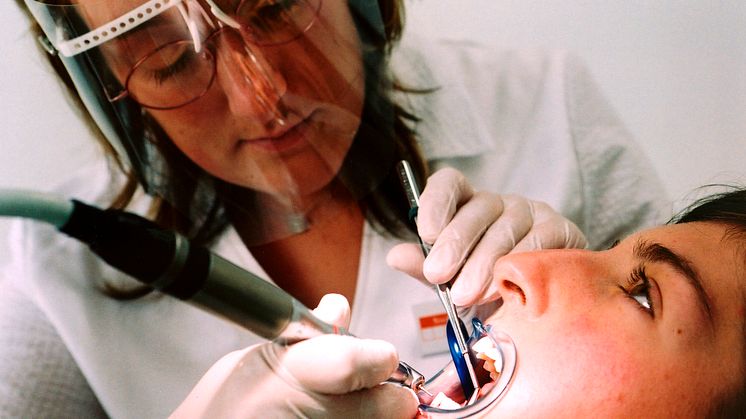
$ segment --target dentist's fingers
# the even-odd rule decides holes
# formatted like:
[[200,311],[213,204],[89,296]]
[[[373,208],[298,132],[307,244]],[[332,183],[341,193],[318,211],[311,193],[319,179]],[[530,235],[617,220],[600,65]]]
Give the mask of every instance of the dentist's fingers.
[[486,230],[496,222],[503,212],[503,203],[499,196],[484,192],[476,193],[456,211],[449,223],[444,227],[435,241],[429,254],[424,263],[423,272],[428,281],[435,284],[447,282],[453,278],[470,255],[475,246],[480,242]]
[[419,244],[407,243],[396,244],[388,253],[386,260],[387,264],[392,268],[419,280],[425,284],[429,284],[422,273],[422,269],[425,258]]
[[560,214],[555,211],[547,204],[543,202],[533,201],[529,201],[533,219],[533,224],[530,230],[515,246],[512,252],[530,251],[540,249],[585,248],[587,245],[587,239],[577,226]]
[[413,390],[397,385],[383,383],[398,366],[398,355],[393,345],[385,341],[338,335],[321,335],[289,346],[270,342],[255,345],[227,354],[211,367],[171,416],[178,419],[209,418],[279,417],[338,418],[376,418],[380,417],[411,418],[417,413],[418,400]]
[[456,212],[463,203],[471,199],[475,191],[463,175],[453,168],[445,168],[437,171],[429,177],[426,185],[420,197],[417,221],[418,233],[425,243],[433,244],[440,235],[442,231],[450,222]]
[[321,320],[332,325],[346,328],[349,326],[351,311],[349,303],[345,297],[339,294],[326,294],[321,299],[317,307],[313,310],[313,314]]
[[499,289],[493,281],[493,267],[498,258],[508,253],[551,248],[581,248],[586,246],[585,237],[573,223],[556,212],[545,203],[529,200],[513,195],[506,195],[501,197],[505,205],[505,209],[501,217],[487,230],[479,243],[468,258],[451,289],[454,303],[460,306],[468,306],[496,300],[499,296]]
[[498,258],[511,252],[520,240],[528,234],[533,224],[533,216],[531,212],[530,201],[509,195],[498,197],[503,203],[504,209],[501,215],[487,230],[468,258],[451,288],[451,294],[456,305],[465,306],[482,303],[498,298],[495,294],[497,287],[491,287],[493,267]]
[[417,221],[418,231],[424,242],[432,245],[429,255],[425,259],[418,244],[403,244],[395,246],[387,256],[387,264],[415,278],[435,284],[453,281],[451,292],[454,302],[460,306],[486,303],[499,298],[499,292],[492,282],[492,268],[499,257],[512,252],[550,248],[584,247],[586,243],[585,237],[573,223],[555,211],[547,204],[513,195],[499,195],[486,192],[475,192],[463,175],[454,169],[445,168],[431,175],[420,199]]
[[281,364],[303,388],[326,394],[343,394],[376,386],[390,377],[398,365],[398,357],[395,347],[391,344],[381,340],[356,338],[351,336],[333,335],[323,335],[291,345],[282,357]]
[[[451,217],[440,232],[431,249],[428,258],[424,258],[422,250],[419,245],[409,243],[397,245],[388,252],[387,259],[388,265],[413,277],[434,284],[446,282],[453,278],[474,247],[480,240],[484,232],[500,215],[503,209],[501,197],[487,193],[481,192],[472,195],[470,199],[454,211],[448,210],[444,212],[430,211],[417,218],[418,225],[428,225],[433,226],[440,223],[439,219],[433,221],[429,216],[440,217],[446,214]],[[453,177],[441,178],[446,181],[453,180]],[[428,205],[433,200],[420,203]]]

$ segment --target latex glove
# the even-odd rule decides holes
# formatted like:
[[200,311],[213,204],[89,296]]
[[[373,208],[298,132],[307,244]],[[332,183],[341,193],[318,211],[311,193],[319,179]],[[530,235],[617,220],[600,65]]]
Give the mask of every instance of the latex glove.
[[[171,417],[176,418],[210,418],[341,417],[374,417],[413,418],[417,413],[418,400],[413,391],[395,384],[383,383],[398,366],[398,357],[394,346],[384,341],[336,335],[323,335],[287,347],[272,343],[261,344],[228,354],[211,367]],[[344,327],[349,323],[349,306],[346,299],[340,295],[326,295],[314,313],[324,321]]]
[[387,263],[393,268],[433,284],[443,283],[454,279],[451,289],[453,303],[459,306],[482,304],[496,300],[499,296],[498,288],[492,282],[492,269],[497,259],[507,253],[550,248],[582,248],[586,246],[586,239],[576,225],[556,212],[545,203],[533,201],[514,195],[499,195],[483,191],[477,192],[460,172],[451,168],[445,168],[436,172],[429,178],[420,198],[417,222],[419,236],[427,243],[434,244],[426,260],[418,244],[407,243],[398,245],[391,249],[387,257]]

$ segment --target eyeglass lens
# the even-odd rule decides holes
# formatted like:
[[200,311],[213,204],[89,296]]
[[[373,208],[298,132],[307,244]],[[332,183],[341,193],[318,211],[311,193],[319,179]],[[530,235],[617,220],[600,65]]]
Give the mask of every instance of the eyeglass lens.
[[[196,52],[192,41],[183,40],[164,44],[153,50],[134,65],[126,81],[127,89],[131,97],[143,106],[156,109],[171,109],[188,104],[205,94],[214,80],[216,67],[214,52],[204,47],[201,52]],[[232,7],[236,11],[234,15],[244,28],[250,42],[264,46],[276,45],[292,41],[307,31],[314,23],[322,0],[289,0],[267,1],[243,0],[241,1],[220,1],[216,3],[222,7]]]
[[308,29],[317,15],[321,0],[288,0],[264,1],[242,0],[235,10],[235,17],[239,22],[251,35],[256,43],[265,45],[278,44],[290,41],[298,37]]

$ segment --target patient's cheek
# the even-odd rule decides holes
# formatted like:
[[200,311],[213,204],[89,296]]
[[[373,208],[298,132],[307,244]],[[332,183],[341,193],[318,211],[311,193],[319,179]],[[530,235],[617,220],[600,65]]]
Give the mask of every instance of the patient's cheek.
[[[615,336],[600,329],[592,322],[577,322],[573,334],[557,337],[556,346],[543,348],[545,361],[540,364],[541,371],[536,371],[537,385],[542,385],[538,380],[543,380],[545,388],[550,383],[557,383],[563,388],[574,388],[577,401],[585,399],[589,402],[606,403],[623,399],[626,391],[635,385],[636,377],[644,376],[645,368],[649,367],[648,362],[644,361],[646,355],[644,349],[634,345],[632,336]],[[565,396],[559,393],[560,398]]]

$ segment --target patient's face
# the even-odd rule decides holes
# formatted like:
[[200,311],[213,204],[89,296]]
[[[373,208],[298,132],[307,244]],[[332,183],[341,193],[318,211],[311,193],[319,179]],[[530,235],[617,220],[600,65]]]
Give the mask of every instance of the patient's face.
[[512,336],[517,349],[518,363],[513,383],[504,398],[488,413],[495,417],[701,417],[716,395],[733,386],[743,377],[744,263],[735,238],[725,237],[726,227],[709,223],[691,223],[653,229],[631,236],[608,251],[560,250],[507,255],[497,263],[495,280],[501,281],[504,305],[488,322]]

